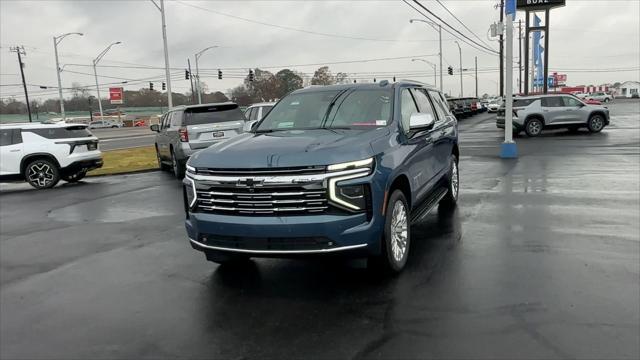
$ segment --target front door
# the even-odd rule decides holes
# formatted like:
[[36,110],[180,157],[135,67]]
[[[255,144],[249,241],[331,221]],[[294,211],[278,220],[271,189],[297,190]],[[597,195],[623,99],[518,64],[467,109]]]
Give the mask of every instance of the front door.
[[547,97],[542,97],[541,102],[542,109],[545,119],[545,125],[556,124],[561,123],[566,121],[567,117],[563,100],[561,96],[551,96]]

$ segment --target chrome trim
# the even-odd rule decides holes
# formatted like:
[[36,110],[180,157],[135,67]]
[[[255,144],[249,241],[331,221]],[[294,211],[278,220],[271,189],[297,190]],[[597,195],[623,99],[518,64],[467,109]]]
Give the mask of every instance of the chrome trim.
[[304,254],[325,253],[329,253],[350,250],[355,249],[362,248],[367,246],[367,244],[361,244],[338,247],[334,248],[314,250],[256,250],[242,249],[228,248],[213,246],[206,245],[198,242],[193,239],[189,238],[190,242],[198,246],[209,249],[214,250],[224,251],[245,253],[254,254]]
[[361,173],[363,177],[370,173],[371,169],[367,168],[359,168],[340,171],[315,174],[292,176],[218,176],[195,174],[188,173],[188,178],[199,181],[211,181],[215,182],[236,184],[240,181],[250,178],[262,185],[280,185],[297,184],[321,182],[328,178]]

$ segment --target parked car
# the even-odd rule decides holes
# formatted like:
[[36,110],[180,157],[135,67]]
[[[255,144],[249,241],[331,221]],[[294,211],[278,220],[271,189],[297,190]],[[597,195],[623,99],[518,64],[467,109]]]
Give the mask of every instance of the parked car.
[[474,115],[471,104],[472,102],[470,99],[466,98],[462,99],[461,100],[463,107],[463,113],[465,117],[468,117]]
[[161,117],[159,124],[151,125],[150,129],[158,133],[155,139],[155,145],[158,162],[162,170],[171,170],[177,178],[183,178],[186,162],[192,154],[211,145],[234,137],[243,133],[246,120],[236,103],[226,102],[175,107]]
[[488,112],[492,113],[494,112],[498,112],[499,108],[500,110],[501,103],[500,101],[494,100],[495,101],[491,101],[488,105]]
[[602,103],[600,101],[593,99],[586,99],[582,101],[589,105],[601,105]]
[[263,118],[272,108],[276,103],[274,102],[268,102],[266,103],[261,103],[253,104],[244,111],[244,115],[247,120],[245,129],[246,131],[250,130],[251,126],[255,123]]
[[103,163],[101,152],[98,148],[98,139],[87,129],[87,125],[60,123],[49,124],[39,123],[5,124],[0,126],[0,181],[25,181],[35,188],[39,189],[50,188],[54,186],[62,179],[68,182],[76,182],[84,178],[87,172],[93,169],[101,167]]
[[575,93],[574,96],[578,97],[580,99],[586,99],[589,95],[589,93]]
[[99,121],[94,121],[89,124],[89,128],[91,129],[106,128],[118,128],[122,127],[122,123],[114,122],[116,121],[102,120],[97,120]]
[[438,204],[446,208],[455,206],[458,196],[458,133],[456,120],[450,112],[443,94],[433,88],[407,81],[390,83],[385,80],[378,83],[338,85],[300,89],[284,97],[252,131],[214,145],[193,155],[188,162],[184,184],[187,235],[193,248],[203,252],[208,260],[223,264],[245,260],[250,257],[276,257],[327,254],[341,254],[354,257],[369,257],[371,265],[378,265],[393,272],[400,272],[406,264],[411,243],[411,223],[419,221]]
[[612,95],[602,92],[597,92],[589,94],[586,98],[588,100],[596,100],[602,102],[607,103],[613,100],[613,99]]
[[[585,128],[594,133],[599,132],[610,123],[609,110],[603,106],[586,104],[575,96],[554,94],[555,95],[541,95],[515,98],[513,105],[513,125],[515,134],[525,131],[528,136],[534,137],[540,135],[543,129],[554,128],[566,128],[572,130],[576,130],[580,128]],[[504,128],[505,120],[505,110],[503,105],[497,114],[496,124],[498,128]]]
[[455,119],[460,119],[465,117],[463,105],[462,101],[460,99],[450,98],[447,101],[449,105],[450,112],[457,118]]

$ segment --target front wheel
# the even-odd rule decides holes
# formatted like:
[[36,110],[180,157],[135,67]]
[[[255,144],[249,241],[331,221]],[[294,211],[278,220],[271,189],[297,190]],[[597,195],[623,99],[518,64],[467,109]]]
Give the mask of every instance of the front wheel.
[[83,169],[73,173],[69,173],[62,175],[62,179],[66,181],[67,182],[73,183],[77,182],[81,180],[86,176],[87,172],[85,169]]
[[400,273],[405,266],[408,258],[410,243],[410,236],[409,211],[408,204],[404,195],[401,190],[395,190],[390,196],[386,213],[384,232],[382,239],[382,251],[380,256],[369,259],[373,266],[390,273]]
[[59,182],[60,178],[59,171],[56,165],[52,161],[44,159],[37,159],[28,164],[25,170],[25,177],[27,182],[36,189],[40,189],[51,188]]
[[590,117],[587,125],[590,132],[594,133],[598,133],[599,132],[603,129],[605,125],[605,121],[601,115],[594,115]]
[[449,171],[447,189],[448,190],[445,196],[441,199],[439,204],[446,207],[451,208],[455,207],[457,203],[459,191],[459,177],[458,160],[456,156],[452,154],[451,159],[451,163]]

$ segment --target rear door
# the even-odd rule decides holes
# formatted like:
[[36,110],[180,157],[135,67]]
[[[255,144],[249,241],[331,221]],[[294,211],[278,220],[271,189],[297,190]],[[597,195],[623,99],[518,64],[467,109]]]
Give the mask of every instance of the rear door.
[[444,172],[449,170],[449,158],[452,153],[456,135],[456,122],[455,118],[451,113],[445,103],[440,93],[433,90],[420,89],[420,91],[427,92],[437,115],[436,123],[434,127],[435,136],[438,139],[435,143],[435,147],[437,163],[435,164],[436,168],[436,175],[440,175]]
[[[242,133],[246,119],[237,104],[223,104],[221,105],[212,105],[200,107],[189,108],[185,110],[183,120],[183,126],[186,126],[189,137],[189,145],[193,150],[205,148],[217,142],[232,138]],[[258,111],[255,108],[250,114]]]
[[0,129],[0,175],[5,175],[20,174],[20,163],[23,156],[23,143],[20,129]]
[[170,156],[170,150],[169,143],[167,135],[167,130],[170,123],[170,119],[172,115],[172,112],[168,112],[162,117],[160,125],[160,130],[156,138],[156,141],[158,146],[158,150],[160,154],[163,159],[168,159]]

